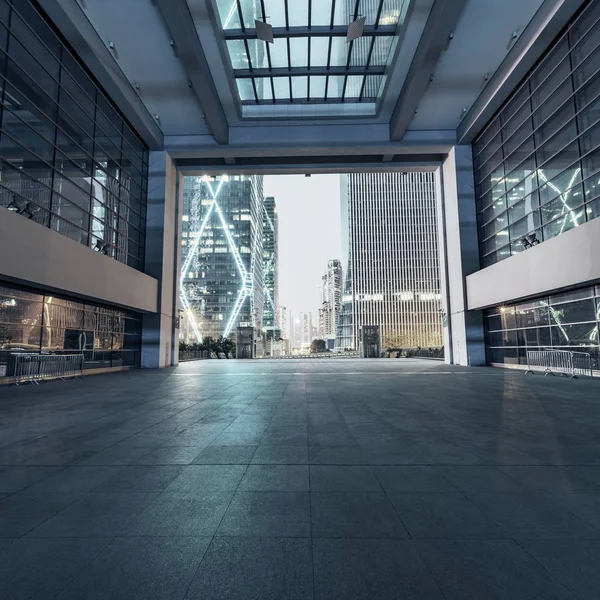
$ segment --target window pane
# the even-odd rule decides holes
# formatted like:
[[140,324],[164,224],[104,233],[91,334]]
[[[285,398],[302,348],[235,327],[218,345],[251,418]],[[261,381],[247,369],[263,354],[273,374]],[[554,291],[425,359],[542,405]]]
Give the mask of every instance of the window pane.
[[227,43],[228,52],[234,69],[245,69],[249,68],[248,57],[243,40],[228,40]]
[[236,81],[241,101],[251,100],[255,100],[251,79],[237,79]]
[[325,92],[326,76],[310,76],[310,92],[311,98],[324,98]]
[[308,92],[308,77],[304,76],[300,77],[291,77],[292,85],[292,93],[294,99],[306,99]]

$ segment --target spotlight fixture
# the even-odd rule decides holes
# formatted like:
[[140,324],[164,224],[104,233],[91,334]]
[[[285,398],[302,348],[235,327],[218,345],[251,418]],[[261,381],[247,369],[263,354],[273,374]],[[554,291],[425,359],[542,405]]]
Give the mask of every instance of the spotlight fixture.
[[14,194],[10,203],[7,207],[7,209],[31,220],[41,209],[39,206],[32,202],[19,198]]
[[528,235],[521,239],[521,243],[524,247],[526,249],[530,248],[539,244],[540,242],[541,241],[537,239],[537,235],[538,234],[534,233]]
[[274,42],[273,28],[271,24],[255,19],[255,25],[257,37],[260,40],[273,44]]
[[306,173],[305,176],[305,178],[310,178],[312,175],[310,173]]
[[100,254],[107,255],[108,253],[109,248],[109,244],[107,243],[102,240],[96,240],[96,244],[95,245],[94,250],[100,253]]
[[347,38],[347,43],[355,40],[363,36],[366,17],[362,17],[350,23],[348,27]]

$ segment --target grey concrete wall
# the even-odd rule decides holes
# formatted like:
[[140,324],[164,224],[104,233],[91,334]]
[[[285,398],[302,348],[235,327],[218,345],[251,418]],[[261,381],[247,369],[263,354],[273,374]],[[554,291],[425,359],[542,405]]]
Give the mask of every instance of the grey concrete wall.
[[527,250],[468,276],[467,281],[468,305],[470,309],[478,309],[551,293],[563,288],[583,285],[600,281],[600,219],[595,219]]
[[176,365],[178,361],[178,322],[179,308],[178,304],[179,270],[181,230],[177,180],[178,176],[177,169],[170,155],[165,152],[150,152],[149,169],[146,242],[146,271],[158,280],[158,309],[156,314],[144,316],[143,323],[141,364],[143,368],[162,368]]
[[156,312],[158,303],[158,283],[156,279],[118,262],[41,225],[0,207],[0,277],[13,282],[55,292],[59,292],[82,299],[92,300],[144,312]]
[[440,254],[446,268],[442,278],[443,305],[446,311],[449,325],[446,335],[452,352],[446,352],[448,361],[460,365],[485,365],[485,351],[482,316],[480,311],[468,310],[465,278],[479,269],[479,256],[477,232],[472,155],[471,146],[456,146],[449,154],[441,167],[442,203],[438,205],[440,211],[439,226],[445,230],[445,250]]

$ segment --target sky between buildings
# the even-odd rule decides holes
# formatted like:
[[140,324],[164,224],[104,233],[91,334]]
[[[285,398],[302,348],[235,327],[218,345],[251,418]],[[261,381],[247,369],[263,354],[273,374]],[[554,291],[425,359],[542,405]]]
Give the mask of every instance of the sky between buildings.
[[321,277],[325,273],[328,260],[335,258],[342,259],[341,247],[340,198],[340,175],[314,175],[308,178],[303,175],[264,176],[264,195],[275,197],[279,221],[279,303],[296,315],[302,311],[313,312],[313,325],[318,325],[318,310],[320,306],[320,291]]

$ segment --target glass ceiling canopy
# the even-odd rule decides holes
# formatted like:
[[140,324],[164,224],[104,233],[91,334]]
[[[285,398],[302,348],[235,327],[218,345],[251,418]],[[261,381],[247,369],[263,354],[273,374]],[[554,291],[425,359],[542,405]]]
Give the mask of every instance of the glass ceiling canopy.
[[[386,70],[394,56],[399,26],[404,23],[410,0],[216,0],[221,25],[242,109],[242,115],[257,117],[290,116],[358,116],[375,114],[377,101],[384,89]],[[257,39],[255,20],[266,22],[273,27],[274,44]],[[363,36],[347,43],[348,25],[361,18],[365,19]]]

